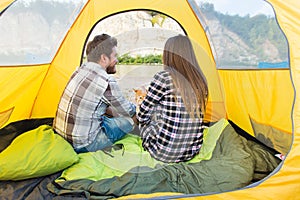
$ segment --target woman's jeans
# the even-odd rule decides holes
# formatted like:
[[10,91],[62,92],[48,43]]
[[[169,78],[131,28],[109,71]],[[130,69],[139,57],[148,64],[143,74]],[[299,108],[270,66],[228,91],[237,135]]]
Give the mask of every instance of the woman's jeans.
[[110,118],[106,116],[101,116],[102,120],[102,128],[100,132],[97,135],[94,141],[90,144],[85,147],[74,150],[78,153],[89,152],[93,152],[104,148],[110,146],[115,142],[120,139],[124,136],[129,132],[133,130],[134,126],[134,124],[133,120],[129,117],[114,117]]

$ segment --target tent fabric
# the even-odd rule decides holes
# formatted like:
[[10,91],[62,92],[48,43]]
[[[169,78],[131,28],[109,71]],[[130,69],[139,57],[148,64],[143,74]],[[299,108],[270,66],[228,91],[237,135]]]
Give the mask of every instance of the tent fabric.
[[[47,73],[49,65],[40,65],[42,66],[14,67],[2,67],[0,75],[1,95],[0,125],[4,126],[11,122],[31,118],[32,107],[36,99],[36,95],[39,93],[40,87]],[[6,114],[8,118],[2,116]],[[12,113],[9,112],[13,109]]]
[[2,0],[0,3],[0,12],[2,12],[7,6],[11,4],[14,0]]
[[[300,167],[299,161],[300,157],[300,104],[299,100],[300,74],[299,68],[300,64],[300,45],[298,41],[300,34],[300,12],[300,2],[293,0],[267,0],[274,9],[278,23],[289,43],[289,57],[290,69],[270,69],[255,71],[218,70],[223,89],[225,101],[225,107],[228,119],[232,119],[235,123],[252,135],[253,133],[250,117],[261,123],[272,126],[293,136],[291,149],[282,163],[270,176],[259,182],[243,189],[219,194],[206,195],[205,197],[196,194],[197,199],[278,199],[294,199],[296,194],[300,193],[299,181],[300,177],[299,171]],[[201,46],[202,52],[199,56],[204,64],[214,68],[215,64],[205,32],[186,1],[180,0],[167,1],[163,0],[150,1],[130,0],[111,0],[109,6],[105,0],[89,0],[68,32],[52,62],[31,66],[0,66],[0,123],[1,127],[16,121],[31,118],[54,117],[56,109],[61,93],[71,74],[81,61],[81,57],[86,39],[94,25],[100,20],[115,13],[136,9],[143,9],[156,10],[171,16],[180,23],[188,35]],[[0,8],[2,11],[11,1],[1,1]],[[269,93],[268,86],[272,86],[277,89]],[[253,96],[246,99],[248,90]],[[272,105],[265,105],[265,97]],[[252,82],[241,81],[245,78]],[[244,90],[240,89],[239,85],[243,86]],[[235,109],[236,106],[244,109]],[[260,86],[260,80],[264,83]]]
[[[219,70],[221,81],[223,83],[226,96],[226,109],[229,120],[230,119],[236,123],[237,122],[244,130],[253,135],[254,134],[252,128],[249,118],[253,118],[260,122],[274,127],[291,134],[292,132],[292,125],[291,112],[293,105],[293,99],[288,97],[292,97],[294,92],[290,78],[290,74],[289,70],[281,70]],[[272,100],[276,98],[276,101]]]
[[290,149],[292,141],[292,137],[291,137],[290,133],[284,132],[271,126],[260,123],[253,119],[249,119],[251,120],[251,124],[253,129],[255,138],[257,139],[269,147],[279,152],[283,155],[287,155]]

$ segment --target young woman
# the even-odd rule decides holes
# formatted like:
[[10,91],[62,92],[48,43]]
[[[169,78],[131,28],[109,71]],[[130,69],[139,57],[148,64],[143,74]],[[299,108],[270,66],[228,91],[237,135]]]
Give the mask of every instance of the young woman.
[[171,163],[185,161],[192,159],[200,150],[203,140],[203,131],[205,127],[203,120],[208,94],[208,89],[206,79],[203,74],[196,59],[191,42],[187,36],[179,35],[168,39],[165,45],[163,55],[164,70],[157,73],[151,82],[145,99],[140,106],[140,110],[137,117],[139,124],[143,141],[143,147],[156,159],[167,163]]

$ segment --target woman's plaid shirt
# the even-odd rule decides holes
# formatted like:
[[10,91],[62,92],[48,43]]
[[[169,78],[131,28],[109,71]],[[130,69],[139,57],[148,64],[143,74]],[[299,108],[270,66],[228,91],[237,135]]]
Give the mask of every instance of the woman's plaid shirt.
[[166,71],[162,71],[157,73],[151,83],[146,97],[140,107],[140,110],[137,117],[140,124],[141,131],[141,135],[143,139],[143,146],[152,156],[158,160],[169,163],[189,160],[195,156],[200,150],[203,140],[203,132],[206,127],[203,123],[203,115],[201,112],[201,118],[191,118],[185,108],[184,104],[180,95],[175,95],[175,90],[171,75]]

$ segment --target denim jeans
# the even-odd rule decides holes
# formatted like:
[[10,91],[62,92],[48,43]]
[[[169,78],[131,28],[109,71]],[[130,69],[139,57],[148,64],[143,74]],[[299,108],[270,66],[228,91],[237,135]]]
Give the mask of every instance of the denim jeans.
[[105,116],[101,116],[102,120],[102,126],[101,130],[97,135],[94,141],[90,144],[85,147],[79,149],[75,149],[77,153],[89,152],[93,152],[99,150],[112,145],[112,144],[120,139],[124,136],[129,132],[133,130],[134,126],[134,124],[133,120],[129,117],[116,117],[110,118]]

